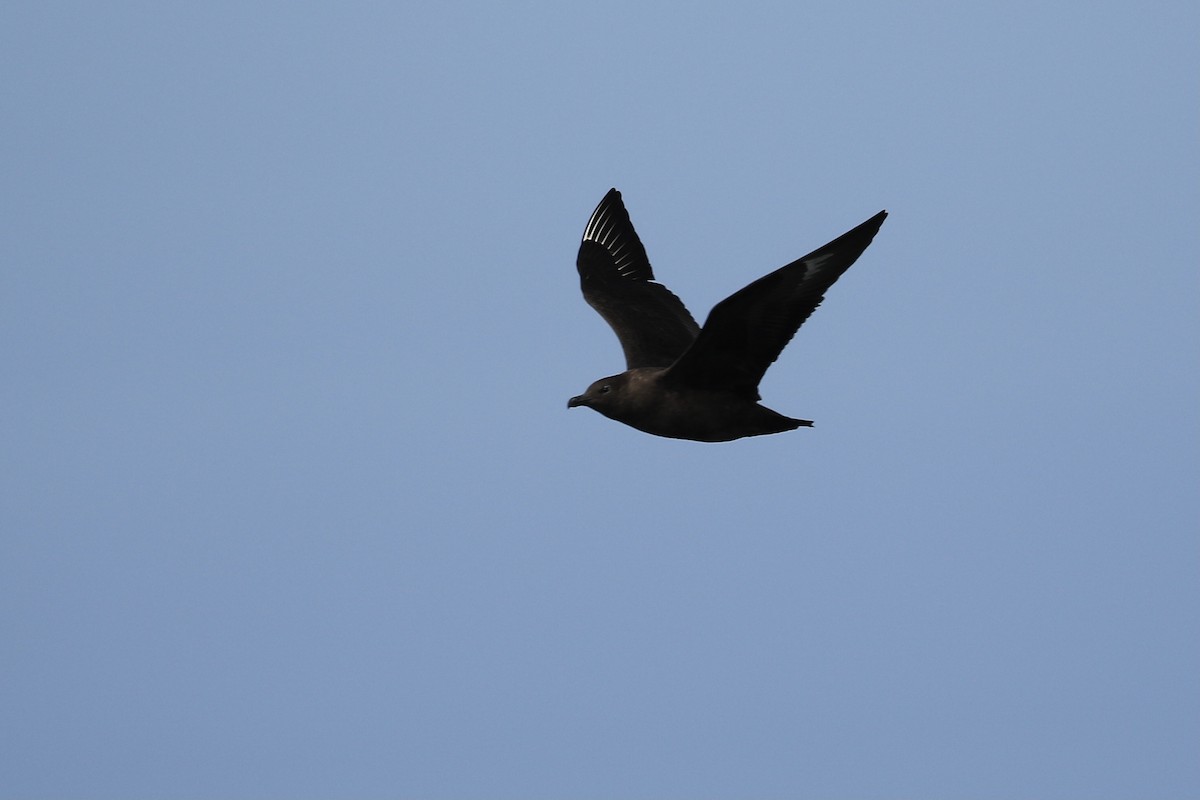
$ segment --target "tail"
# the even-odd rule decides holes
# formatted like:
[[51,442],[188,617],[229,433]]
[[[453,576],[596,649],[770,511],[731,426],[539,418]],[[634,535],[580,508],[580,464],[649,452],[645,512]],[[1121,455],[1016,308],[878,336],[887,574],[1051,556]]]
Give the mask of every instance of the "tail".
[[800,427],[812,427],[814,421],[790,418],[759,404],[759,410],[757,422],[761,426],[761,430],[751,435],[769,434],[794,430]]

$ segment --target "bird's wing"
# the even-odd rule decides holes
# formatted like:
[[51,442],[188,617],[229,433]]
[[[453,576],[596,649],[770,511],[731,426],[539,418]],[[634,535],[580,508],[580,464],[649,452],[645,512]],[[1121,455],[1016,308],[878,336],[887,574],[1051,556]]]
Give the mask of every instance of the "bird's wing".
[[692,343],[700,329],[681,301],[664,286],[656,282],[644,248],[633,227],[618,190],[612,188],[596,208],[586,226],[577,260],[583,297],[610,325],[622,345],[628,368],[653,366],[664,367],[673,363]]
[[887,215],[882,212],[822,247],[752,283],[719,303],[712,310],[694,343],[669,370],[668,379],[690,387],[729,390],[757,400],[759,381],[801,325],[820,304],[826,291],[856,260],[872,241]]

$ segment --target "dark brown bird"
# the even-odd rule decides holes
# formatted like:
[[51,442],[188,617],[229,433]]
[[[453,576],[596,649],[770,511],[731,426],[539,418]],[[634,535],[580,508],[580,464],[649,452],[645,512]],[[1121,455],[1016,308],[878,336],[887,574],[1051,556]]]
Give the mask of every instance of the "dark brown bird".
[[608,322],[620,341],[626,358],[627,371],[595,381],[583,394],[569,399],[568,407],[587,406],[608,417],[648,433],[666,437],[714,442],[792,430],[813,422],[786,417],[759,404],[758,383],[800,326],[822,302],[824,293],[854,263],[872,241],[887,215],[886,210],[813,252],[757,280],[714,306],[702,329],[675,295],[655,280],[646,252],[632,225],[619,192],[614,187],[606,195],[587,222],[577,260],[584,299]]

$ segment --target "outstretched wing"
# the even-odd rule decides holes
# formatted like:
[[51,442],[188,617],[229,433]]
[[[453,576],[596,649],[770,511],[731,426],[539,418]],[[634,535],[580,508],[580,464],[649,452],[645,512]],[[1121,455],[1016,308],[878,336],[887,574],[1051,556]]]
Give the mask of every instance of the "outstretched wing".
[[801,325],[820,304],[826,291],[856,260],[872,241],[887,215],[885,210],[822,247],[752,283],[719,303],[712,310],[695,342],[669,370],[670,379],[691,387],[731,391],[758,400],[758,385],[768,367],[773,363]]
[[656,282],[644,248],[633,227],[618,191],[614,188],[609,191],[593,213],[586,226],[577,260],[583,297],[609,324],[619,339],[626,358],[627,368],[671,365],[692,343],[700,329],[681,301],[664,286]]

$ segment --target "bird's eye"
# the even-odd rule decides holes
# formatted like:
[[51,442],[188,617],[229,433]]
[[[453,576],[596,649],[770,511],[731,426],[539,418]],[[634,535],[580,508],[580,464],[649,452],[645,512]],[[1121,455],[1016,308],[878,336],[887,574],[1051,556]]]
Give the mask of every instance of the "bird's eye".
[[600,392],[602,394],[608,393],[611,389],[611,385],[605,385],[601,387]]

